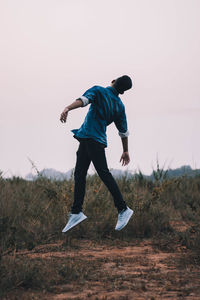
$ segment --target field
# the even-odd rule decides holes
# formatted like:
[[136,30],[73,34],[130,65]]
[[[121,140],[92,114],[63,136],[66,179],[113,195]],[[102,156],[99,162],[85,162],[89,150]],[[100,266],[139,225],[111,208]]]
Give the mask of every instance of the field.
[[126,228],[119,232],[114,231],[117,219],[117,213],[111,196],[97,175],[89,176],[87,182],[87,191],[84,204],[84,212],[89,218],[67,233],[62,235],[61,231],[66,223],[72,202],[73,196],[73,177],[68,181],[52,181],[39,176],[36,180],[31,182],[15,177],[8,179],[0,178],[0,210],[1,252],[0,271],[1,275],[0,294],[0,299],[121,299],[199,299],[200,291],[200,176],[190,177],[185,176],[169,179],[159,168],[154,174],[154,181],[147,180],[141,173],[131,178],[124,177],[117,180],[128,206],[132,208],[135,213]]

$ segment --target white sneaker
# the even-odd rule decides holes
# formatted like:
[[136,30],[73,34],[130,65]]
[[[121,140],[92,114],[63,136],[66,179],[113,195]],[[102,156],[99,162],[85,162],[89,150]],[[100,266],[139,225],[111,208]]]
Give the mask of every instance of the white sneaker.
[[124,228],[127,224],[131,217],[134,212],[128,207],[127,208],[127,209],[122,210],[118,215],[118,220],[116,225],[115,230],[120,230]]
[[69,215],[69,219],[66,225],[63,229],[62,232],[66,232],[67,231],[81,222],[87,218],[87,216],[82,213],[84,212],[79,212],[81,213],[75,214],[70,213]]

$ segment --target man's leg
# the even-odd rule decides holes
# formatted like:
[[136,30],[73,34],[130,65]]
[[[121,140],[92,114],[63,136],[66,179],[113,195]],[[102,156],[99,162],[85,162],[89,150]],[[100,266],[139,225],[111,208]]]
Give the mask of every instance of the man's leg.
[[115,206],[119,212],[127,208],[126,204],[124,200],[117,184],[115,180],[109,170],[107,164],[105,153],[105,149],[98,145],[99,144],[95,142],[91,140],[87,142],[87,150],[97,172],[101,179],[107,187],[113,197]]
[[75,181],[74,192],[74,202],[71,209],[72,214],[78,214],[81,210],[82,212],[82,207],[84,199],[85,193],[86,177],[87,173],[91,160],[89,156],[88,155],[86,145],[86,141],[81,141],[77,152],[77,159],[75,169],[74,177]]

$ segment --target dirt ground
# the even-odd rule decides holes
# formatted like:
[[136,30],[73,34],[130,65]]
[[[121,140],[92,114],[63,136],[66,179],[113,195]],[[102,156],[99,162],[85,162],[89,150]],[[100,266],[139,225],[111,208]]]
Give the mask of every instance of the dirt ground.
[[190,254],[188,250],[181,246],[176,248],[176,251],[162,251],[157,248],[151,240],[137,241],[129,243],[120,241],[112,243],[112,241],[99,243],[83,240],[70,241],[70,246],[63,243],[63,240],[53,244],[40,246],[31,251],[20,251],[15,254],[17,256],[25,256],[31,259],[38,258],[51,262],[52,259],[57,260],[58,264],[64,259],[71,258],[76,262],[76,260],[83,261],[86,265],[94,267],[94,275],[83,276],[67,284],[58,284],[52,287],[52,291],[24,290],[20,288],[10,292],[5,299],[20,299],[25,300],[34,299],[49,300],[80,299],[134,299],[138,300],[149,299],[185,299],[187,300],[200,299],[200,269],[198,264],[190,264],[188,260]]

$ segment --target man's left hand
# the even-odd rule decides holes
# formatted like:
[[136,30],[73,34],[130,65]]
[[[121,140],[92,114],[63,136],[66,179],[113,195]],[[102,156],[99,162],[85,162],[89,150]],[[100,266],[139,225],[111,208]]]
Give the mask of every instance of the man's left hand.
[[130,161],[129,153],[126,151],[125,153],[124,151],[121,157],[120,162],[122,162],[122,166],[123,166],[127,165]]

